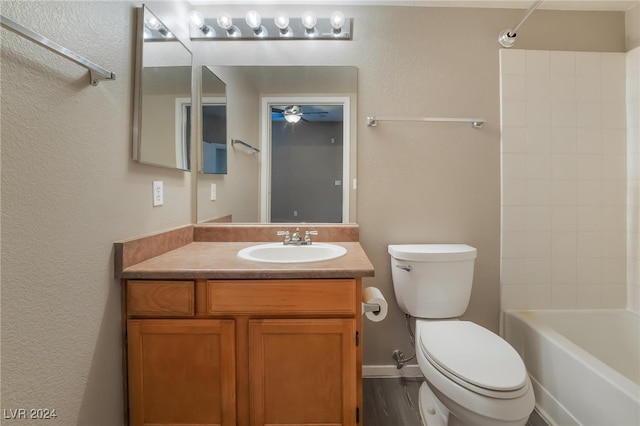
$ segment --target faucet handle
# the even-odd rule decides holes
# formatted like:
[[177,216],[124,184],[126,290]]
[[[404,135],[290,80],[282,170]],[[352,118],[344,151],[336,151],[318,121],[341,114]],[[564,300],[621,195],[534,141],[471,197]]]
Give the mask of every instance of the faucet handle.
[[288,231],[277,231],[277,236],[284,236],[284,239],[283,244],[287,244],[291,241],[290,232]]
[[308,229],[306,232],[305,230],[305,235],[304,239],[305,243],[310,245],[312,243],[311,240],[310,235],[318,235],[318,231],[314,230],[309,231]]

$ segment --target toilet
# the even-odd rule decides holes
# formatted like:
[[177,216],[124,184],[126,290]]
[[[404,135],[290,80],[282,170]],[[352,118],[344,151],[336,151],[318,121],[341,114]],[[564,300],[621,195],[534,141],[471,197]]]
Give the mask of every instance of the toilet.
[[420,369],[426,380],[419,390],[420,410],[423,422],[427,426],[524,426],[534,408],[535,400],[530,380],[523,362],[518,353],[502,338],[478,324],[456,319],[467,310],[471,293],[474,265],[477,249],[464,244],[409,244],[405,245],[389,245],[394,291],[399,307],[407,314],[416,318],[415,335],[415,351]]

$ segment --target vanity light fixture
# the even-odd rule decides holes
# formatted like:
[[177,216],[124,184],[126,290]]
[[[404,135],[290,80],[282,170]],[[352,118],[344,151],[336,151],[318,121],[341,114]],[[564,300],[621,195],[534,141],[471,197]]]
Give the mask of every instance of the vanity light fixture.
[[[234,19],[229,13],[225,12],[218,13],[217,18],[208,18],[195,11],[191,13],[190,34],[191,40],[282,40],[352,40],[351,29],[352,25],[351,18],[347,18],[342,12],[336,11],[328,17],[318,17],[311,11],[304,12],[299,18],[291,17],[286,13],[281,11],[275,14],[275,17],[263,17],[255,10],[250,10],[245,14],[244,19]],[[212,29],[216,25],[225,30],[216,32]]]
[[221,12],[217,17],[217,22],[220,27],[225,30],[228,37],[235,38],[241,37],[241,33],[238,27],[233,24],[233,20],[230,14],[225,12]]
[[204,17],[200,12],[196,11],[191,11],[189,15],[191,21],[205,36],[210,37],[215,37],[216,33],[214,29],[210,26],[206,24]]

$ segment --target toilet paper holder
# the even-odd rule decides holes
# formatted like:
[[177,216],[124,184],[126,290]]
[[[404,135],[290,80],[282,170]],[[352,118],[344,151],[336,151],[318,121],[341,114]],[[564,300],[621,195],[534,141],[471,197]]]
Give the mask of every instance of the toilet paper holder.
[[379,313],[381,309],[380,304],[374,303],[368,303],[362,302],[362,312],[364,313],[371,312],[375,313]]

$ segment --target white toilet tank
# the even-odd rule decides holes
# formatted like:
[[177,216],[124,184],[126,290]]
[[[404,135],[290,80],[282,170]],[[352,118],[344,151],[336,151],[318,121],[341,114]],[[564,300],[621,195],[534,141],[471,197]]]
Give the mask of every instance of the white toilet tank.
[[388,245],[388,251],[391,256],[392,277],[396,298],[400,307],[405,313],[418,318],[454,318],[462,315],[467,309],[471,293],[474,267],[474,263],[478,250],[465,244],[408,244],[406,245]]

